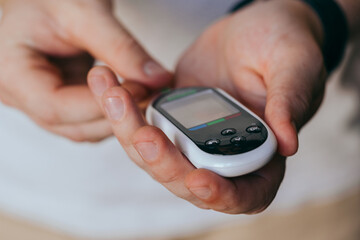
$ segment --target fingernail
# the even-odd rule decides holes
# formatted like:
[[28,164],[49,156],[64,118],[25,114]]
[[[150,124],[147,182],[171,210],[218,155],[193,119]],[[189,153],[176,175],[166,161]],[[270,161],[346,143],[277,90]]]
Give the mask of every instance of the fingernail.
[[105,109],[109,117],[114,120],[120,120],[122,117],[124,113],[124,104],[121,98],[115,97],[111,98],[107,98],[105,101]]
[[200,188],[190,188],[189,190],[195,195],[199,198],[202,199],[206,200],[210,198],[212,194],[211,190],[209,190],[211,189],[206,187],[202,187]]
[[135,147],[139,154],[140,154],[144,161],[149,162],[154,162],[154,160],[156,160],[158,154],[158,150],[157,145],[153,142],[143,142],[135,144]]
[[92,76],[94,77],[90,77],[90,80],[93,91],[97,96],[102,96],[105,90],[108,88],[106,80],[101,76]]
[[168,72],[157,63],[153,61],[148,61],[144,66],[144,70],[145,74],[149,76],[149,77],[158,76],[166,73]]

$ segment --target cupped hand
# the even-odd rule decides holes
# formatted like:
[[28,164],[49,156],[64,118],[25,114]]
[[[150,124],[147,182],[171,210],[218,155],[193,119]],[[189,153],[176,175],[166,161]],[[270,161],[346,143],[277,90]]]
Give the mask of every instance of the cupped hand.
[[[255,3],[230,16],[226,17],[208,28],[181,58],[176,73],[176,87],[205,85],[203,86],[219,87],[227,91],[264,118],[276,135],[279,145],[278,152],[268,164],[254,173],[234,178],[225,178],[205,169],[196,169],[158,128],[147,125],[133,99],[134,95],[115,83],[115,76],[107,68],[95,68],[89,73],[88,81],[93,91],[98,81],[106,83],[107,88],[97,100],[106,113],[111,122],[114,133],[132,160],[177,196],[189,201],[199,207],[227,213],[255,213],[263,211],[274,199],[283,178],[285,170],[285,157],[294,154],[298,147],[297,132],[310,118],[320,105],[324,90],[326,72],[324,68],[320,48],[322,37],[320,24],[313,11],[301,2],[284,0]],[[96,76],[103,76],[101,81]]]
[[284,156],[289,156],[295,153],[298,147],[297,131],[306,123],[319,107],[324,93],[326,72],[324,66],[321,50],[322,32],[320,23],[312,9],[300,1],[274,0],[276,1],[259,1],[249,5],[237,12],[222,19],[207,29],[187,51],[180,60],[176,72],[176,86],[201,85],[219,87],[227,91],[258,114],[265,119],[275,133],[279,146],[278,152]]
[[273,161],[257,172],[236,178],[224,178],[208,170],[195,168],[167,137],[161,130],[153,126],[149,126],[144,119],[142,112],[135,100],[144,99],[148,96],[142,85],[125,86],[128,82],[120,86],[113,72],[108,67],[96,67],[90,71],[88,78],[89,85],[97,101],[109,119],[114,133],[128,155],[136,164],[147,172],[156,180],[177,196],[186,200],[201,208],[214,210],[227,213],[255,213],[263,210],[271,203],[282,180],[285,167],[284,157],[276,155]]
[[[225,17],[208,28],[186,52],[180,60],[176,72],[176,86],[182,87],[196,85],[219,87],[227,91],[263,118],[275,133],[278,143],[278,153],[268,165],[256,172],[256,176],[268,180],[268,185],[251,182],[247,176],[237,178],[230,180],[236,184],[239,180],[245,183],[235,190],[241,194],[240,199],[252,196],[254,202],[263,201],[255,210],[263,210],[270,204],[277,192],[284,174],[285,166],[284,156],[294,155],[298,148],[298,130],[311,118],[318,108],[324,95],[326,72],[321,51],[322,35],[321,25],[318,18],[308,6],[299,1],[280,1],[256,2],[229,16]],[[192,183],[188,182],[188,187],[196,186],[196,182],[206,178],[200,170],[192,172],[195,179]],[[225,185],[221,185],[220,177],[217,183],[220,188],[232,191]],[[233,195],[233,200],[240,196]],[[208,172],[208,178],[213,174]]]
[[16,108],[24,112],[43,128],[76,141],[98,141],[112,134],[111,128],[103,113],[96,103],[86,83],[86,76],[96,58],[108,64],[120,76],[129,80],[140,82],[150,88],[157,88],[166,85],[171,78],[170,74],[159,65],[136,41],[129,33],[113,16],[110,1],[88,0],[44,0],[5,0],[3,6],[3,15],[0,25],[0,99],[3,103]]

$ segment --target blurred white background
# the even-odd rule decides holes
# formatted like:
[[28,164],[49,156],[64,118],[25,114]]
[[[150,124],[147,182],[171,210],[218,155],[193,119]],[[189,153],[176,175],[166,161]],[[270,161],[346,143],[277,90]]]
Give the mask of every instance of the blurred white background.
[[[327,92],[321,108],[312,120],[305,126],[300,135],[300,150],[295,156],[288,159],[285,179],[274,202],[264,214],[256,216],[231,216],[198,209],[174,197],[151,179],[128,160],[113,137],[99,144],[76,144],[64,139],[54,136],[40,129],[22,114],[0,104],[0,209],[6,215],[26,219],[34,224],[75,236],[104,238],[121,236],[130,237],[184,235],[197,232],[212,226],[222,226],[228,224],[248,224],[267,216],[299,211],[305,206],[313,204],[325,205],[342,199],[360,191],[360,128],[359,124],[360,98],[360,71],[359,56],[349,51],[347,62],[358,62],[354,67],[343,67],[329,79]],[[186,0],[189,4],[173,0],[136,1],[132,0],[118,1],[117,14],[134,35],[166,66],[172,70],[179,55],[211,21],[223,15],[234,0],[224,1],[220,4],[215,1],[204,0],[194,1]],[[7,231],[0,226],[0,235]]]

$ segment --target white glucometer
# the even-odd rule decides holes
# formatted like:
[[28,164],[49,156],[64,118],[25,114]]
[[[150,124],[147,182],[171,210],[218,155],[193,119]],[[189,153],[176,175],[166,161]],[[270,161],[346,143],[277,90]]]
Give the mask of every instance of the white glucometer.
[[208,169],[220,175],[227,177],[233,177],[243,175],[249,173],[258,169],[265,165],[272,157],[276,150],[277,144],[275,136],[265,122],[244,106],[222,90],[216,88],[193,87],[172,90],[162,94],[151,103],[147,109],[146,117],[149,124],[159,127],[169,138],[187,157],[195,167]]

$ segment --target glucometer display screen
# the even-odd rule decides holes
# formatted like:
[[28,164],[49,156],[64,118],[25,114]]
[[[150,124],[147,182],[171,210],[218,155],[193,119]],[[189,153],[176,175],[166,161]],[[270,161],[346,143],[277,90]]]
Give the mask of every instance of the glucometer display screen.
[[169,102],[165,103],[161,106],[165,111],[179,122],[186,128],[191,128],[198,125],[202,124],[221,118],[234,114],[240,111],[211,90],[206,90]]

